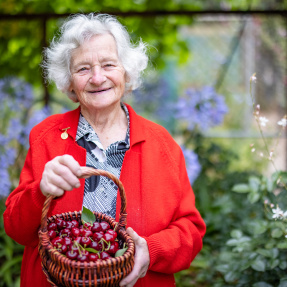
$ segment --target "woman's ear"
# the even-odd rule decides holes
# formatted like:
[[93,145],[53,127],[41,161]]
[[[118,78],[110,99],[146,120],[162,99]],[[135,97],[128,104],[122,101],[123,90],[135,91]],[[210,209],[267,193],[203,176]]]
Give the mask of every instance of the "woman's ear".
[[125,74],[125,83],[129,83],[130,82],[130,78],[127,73],[126,71]]

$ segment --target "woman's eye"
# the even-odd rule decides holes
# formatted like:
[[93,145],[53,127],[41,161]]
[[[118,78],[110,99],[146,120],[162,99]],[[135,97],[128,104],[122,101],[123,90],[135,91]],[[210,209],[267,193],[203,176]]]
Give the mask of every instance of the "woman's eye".
[[86,67],[83,67],[79,69],[79,73],[80,72],[88,70]]

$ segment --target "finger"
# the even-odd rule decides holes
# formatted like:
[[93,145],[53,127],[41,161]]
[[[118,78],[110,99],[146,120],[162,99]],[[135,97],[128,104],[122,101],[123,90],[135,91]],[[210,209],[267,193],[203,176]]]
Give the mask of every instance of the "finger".
[[57,161],[52,161],[46,164],[46,166],[45,170],[47,178],[50,179],[50,182],[54,182],[56,176],[58,176],[62,178],[67,182],[73,187],[76,188],[80,186],[80,182],[78,178],[72,171],[69,166],[64,165],[60,163],[61,160],[59,158],[59,162]]
[[138,243],[139,239],[140,241],[140,236],[130,227],[128,227],[126,231],[131,237],[135,243],[135,244]]
[[80,165],[71,155],[67,155],[67,154],[60,157],[59,158],[59,163],[66,166],[70,169],[72,173],[78,177],[80,177],[82,174],[81,167],[80,169]]

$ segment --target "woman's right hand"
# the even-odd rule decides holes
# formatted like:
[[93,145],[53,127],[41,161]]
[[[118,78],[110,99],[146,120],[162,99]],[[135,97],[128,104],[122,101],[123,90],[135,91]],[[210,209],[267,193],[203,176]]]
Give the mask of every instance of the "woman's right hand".
[[40,188],[44,196],[52,195],[58,197],[63,195],[65,191],[69,191],[80,186],[79,178],[82,174],[79,163],[70,155],[65,155],[61,156],[57,156],[52,160],[46,163],[42,176],[40,184]]

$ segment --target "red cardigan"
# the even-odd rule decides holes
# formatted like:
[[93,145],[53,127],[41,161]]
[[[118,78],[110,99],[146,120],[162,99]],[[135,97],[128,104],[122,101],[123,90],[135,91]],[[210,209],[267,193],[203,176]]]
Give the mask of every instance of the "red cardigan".
[[[120,178],[125,188],[127,199],[127,226],[131,226],[138,234],[146,239],[150,254],[150,265],[146,276],[137,282],[136,287],[164,287],[175,286],[173,273],[189,268],[190,264],[202,247],[202,241],[205,231],[205,225],[195,206],[195,198],[187,176],[184,159],[181,149],[164,128],[137,115],[129,105],[130,119],[130,134],[131,148],[126,153],[123,164]],[[58,155],[70,154],[84,167],[86,162],[86,151],[75,142],[80,108],[64,114],[51,116],[35,127],[30,133],[30,146],[23,169],[21,173],[19,186],[11,193],[6,202],[6,209],[3,216],[6,233],[17,242],[25,246],[21,274],[21,287],[50,287],[41,268],[37,247],[38,243],[38,232],[43,204],[45,199],[40,190],[39,185],[45,164]],[[69,211],[77,211],[82,209],[84,186],[84,179],[81,179],[81,187],[67,192],[61,197],[53,200],[48,216]],[[61,137],[62,130],[68,127],[69,138],[64,140]],[[117,208],[117,221],[120,207],[120,200],[118,195]]]

